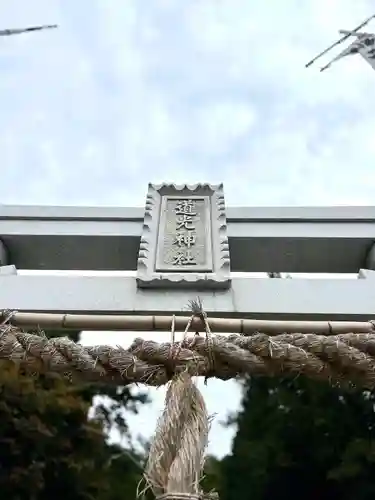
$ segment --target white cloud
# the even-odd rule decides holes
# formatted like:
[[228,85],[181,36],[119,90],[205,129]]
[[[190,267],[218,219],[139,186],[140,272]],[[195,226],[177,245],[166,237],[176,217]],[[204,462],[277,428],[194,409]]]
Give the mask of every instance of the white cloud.
[[[26,11],[21,0],[16,0],[1,11],[4,26],[25,26],[46,22],[59,22],[60,30],[1,39],[0,54],[2,114],[2,169],[6,176],[0,190],[2,201],[16,203],[21,195],[24,203],[123,204],[125,190],[127,204],[143,204],[146,182],[163,179],[224,181],[228,203],[288,203],[292,204],[347,203],[359,198],[345,187],[371,178],[373,142],[371,131],[374,102],[366,97],[374,74],[362,59],[353,57],[337,64],[328,73],[320,74],[317,67],[306,70],[303,64],[335,37],[338,28],[351,26],[369,14],[371,5],[367,2],[292,1],[264,3],[241,0],[173,1],[144,3],[133,0],[113,3],[33,0]],[[362,203],[371,203],[374,186],[370,183],[360,196]],[[236,190],[233,173],[243,179],[243,186]],[[329,193],[319,187],[322,181],[330,186]],[[18,179],[16,192],[8,189]]]

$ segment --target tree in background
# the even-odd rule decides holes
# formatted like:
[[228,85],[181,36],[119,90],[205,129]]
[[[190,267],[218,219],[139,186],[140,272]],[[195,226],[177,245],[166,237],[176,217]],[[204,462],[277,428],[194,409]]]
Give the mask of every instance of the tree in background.
[[[128,428],[125,416],[127,412],[137,413],[139,406],[148,402],[148,398],[146,393],[138,393],[134,394],[128,386],[118,386],[110,384],[98,383],[86,384],[80,386],[80,394],[83,399],[92,405],[95,404],[95,418],[101,420],[107,432],[115,427],[121,434],[130,437]],[[55,330],[45,332],[46,336],[50,338],[63,336],[67,336],[75,342],[79,341],[81,332],[77,331],[63,330]]]
[[333,388],[327,383],[310,380],[302,377],[285,378],[251,378],[244,383],[244,394],[242,409],[234,420],[239,429],[233,443],[232,454],[224,459],[220,467],[224,478],[220,500],[248,499],[255,500],[301,499],[360,500],[369,500],[375,496],[375,419],[374,408],[375,398],[373,393]]
[[[242,410],[228,423],[237,426],[237,433],[233,442],[232,454],[224,458],[219,465],[222,480],[219,486],[222,500],[275,500],[288,499],[323,500],[371,500],[375,494],[375,434],[374,393],[358,390],[333,388],[329,384],[300,377],[254,378],[243,380],[243,393]],[[268,273],[269,278],[283,278],[282,273]]]
[[[64,496],[70,500],[118,500],[134,496],[142,473],[143,457],[138,455],[130,448],[126,450],[117,445],[108,445],[105,431],[114,421],[124,432],[128,428],[122,412],[129,407],[134,410],[141,398],[133,396],[128,388],[117,389],[104,385],[71,383],[56,375],[33,377],[18,370],[13,364],[3,361],[0,365],[0,492],[13,500],[50,500],[54,495]],[[93,396],[98,394],[113,397],[114,416],[105,408],[98,410],[93,419],[88,419],[88,413],[92,403]],[[58,336],[66,332],[46,332],[50,336]],[[69,336],[74,340],[78,340],[78,331]]]

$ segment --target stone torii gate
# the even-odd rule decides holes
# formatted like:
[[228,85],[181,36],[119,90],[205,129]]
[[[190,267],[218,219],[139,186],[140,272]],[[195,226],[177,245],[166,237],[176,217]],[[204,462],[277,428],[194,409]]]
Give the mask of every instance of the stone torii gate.
[[[143,479],[158,500],[218,500],[216,492],[203,493],[200,483],[211,422],[203,397],[194,381],[196,376],[215,377],[225,380],[241,375],[262,376],[286,373],[339,384],[346,380],[367,390],[375,387],[375,332],[375,289],[374,270],[375,208],[225,208],[223,185],[149,185],[145,210],[125,208],[0,207],[0,358],[10,360],[30,373],[56,372],[85,380],[124,385],[136,382],[154,386],[168,385],[164,408],[151,443]],[[22,331],[21,326],[49,326],[90,330],[94,322],[103,330],[171,331],[171,342],[159,343],[136,338],[128,349],[106,345],[84,346],[64,337],[51,338]],[[250,279],[245,273],[256,271],[316,272],[358,273],[359,279]],[[128,276],[23,275],[20,269],[134,271]],[[290,322],[287,329],[279,320],[265,328],[261,318],[310,319],[302,330],[298,321]],[[198,295],[204,301],[190,303],[190,318],[181,308]],[[176,342],[175,331],[185,331],[182,340]],[[211,332],[237,333],[241,335],[211,335]],[[361,323],[339,322],[335,320],[365,320]],[[312,318],[329,320],[324,322],[312,322]]]
[[[375,207],[335,207],[271,208],[243,207],[225,208],[223,187],[206,184],[176,186],[172,184],[155,185],[149,184],[145,208],[91,208],[40,206],[0,206],[0,309],[34,312],[171,315],[184,314],[184,304],[199,295],[209,316],[275,319],[355,320],[364,321],[375,318],[375,221]],[[296,273],[358,273],[358,279],[264,279],[247,277],[246,273],[276,271]],[[134,271],[128,275],[23,275],[21,270]]]

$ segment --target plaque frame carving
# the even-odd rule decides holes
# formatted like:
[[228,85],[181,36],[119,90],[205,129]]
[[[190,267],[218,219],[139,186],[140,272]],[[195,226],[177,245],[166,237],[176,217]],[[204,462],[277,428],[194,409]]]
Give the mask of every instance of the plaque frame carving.
[[[216,289],[228,289],[231,283],[230,274],[230,262],[223,184],[216,185],[206,184],[183,185],[169,184],[153,184],[149,183],[146,200],[144,220],[137,263],[137,287],[142,288],[177,288]],[[175,272],[169,269],[157,271],[161,263],[156,261],[160,244],[159,240],[163,234],[163,221],[166,199],[207,199],[207,211],[209,222],[207,229],[206,241],[210,242],[210,248],[206,250],[212,265],[204,268],[193,266],[180,267]]]

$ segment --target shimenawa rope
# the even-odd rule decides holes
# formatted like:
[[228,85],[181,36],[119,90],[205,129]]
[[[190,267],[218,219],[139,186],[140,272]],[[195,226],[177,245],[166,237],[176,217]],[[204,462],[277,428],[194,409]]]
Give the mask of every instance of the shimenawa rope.
[[[199,484],[203,466],[204,454],[208,439],[209,419],[202,395],[192,380],[193,376],[216,377],[226,380],[237,376],[252,375],[303,374],[312,378],[328,380],[332,383],[348,384],[352,383],[368,388],[375,388],[375,333],[352,333],[328,336],[312,334],[282,334],[274,336],[258,333],[247,337],[235,334],[227,336],[211,335],[207,317],[200,302],[196,301],[191,304],[192,316],[188,322],[181,342],[176,342],[174,336],[174,321],[172,321],[172,342],[160,344],[136,338],[129,349],[115,348],[108,346],[82,346],[65,337],[48,339],[44,334],[29,334],[10,324],[12,313],[2,314],[4,320],[0,327],[0,359],[9,360],[32,373],[56,372],[90,381],[112,382],[123,385],[138,381],[152,386],[169,383],[164,411],[158,423],[145,472],[145,479],[159,500],[197,500],[203,497]],[[205,327],[205,336],[187,334],[196,317]]]
[[[214,377],[224,380],[248,374],[255,375],[303,374],[312,378],[344,383],[352,382],[365,388],[375,388],[375,332],[370,334],[348,334],[329,336],[310,334],[282,334],[274,336],[258,333],[248,337],[235,334],[227,336],[217,334],[211,338],[209,349],[206,339],[194,334],[192,338],[186,335],[181,343],[159,343],[136,338],[128,349],[103,345],[91,346],[83,346],[75,343],[66,337],[48,339],[43,333],[35,334],[26,333],[8,323],[3,323],[0,327],[0,359],[10,360],[31,373],[57,372],[91,382],[102,382],[124,385],[136,382],[154,386],[166,384],[171,379],[171,373],[182,373],[188,365],[194,364],[195,374],[199,376]],[[178,354],[171,358],[170,351],[178,349]],[[212,355],[215,361],[212,369]]]

